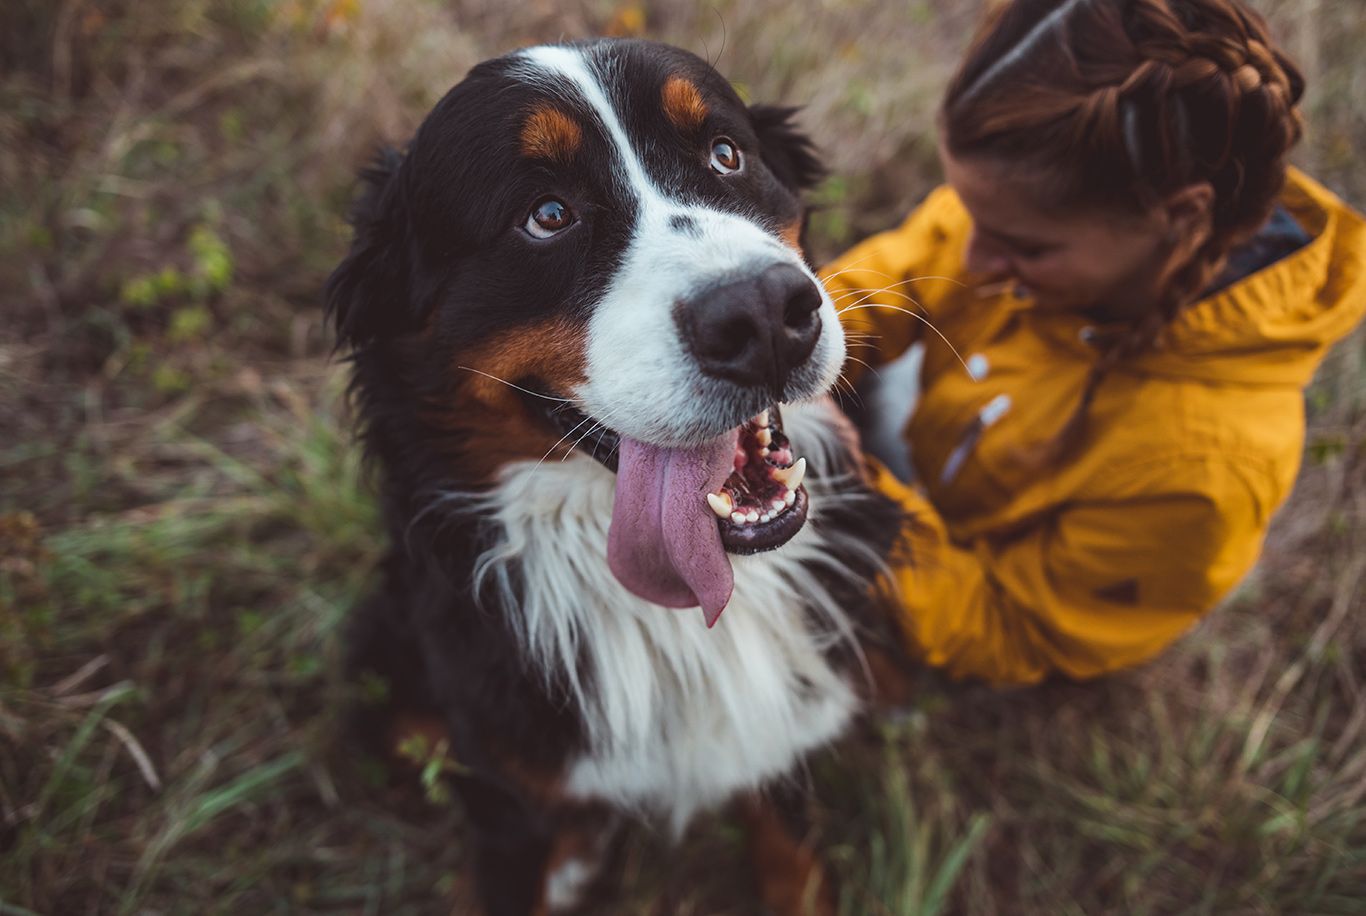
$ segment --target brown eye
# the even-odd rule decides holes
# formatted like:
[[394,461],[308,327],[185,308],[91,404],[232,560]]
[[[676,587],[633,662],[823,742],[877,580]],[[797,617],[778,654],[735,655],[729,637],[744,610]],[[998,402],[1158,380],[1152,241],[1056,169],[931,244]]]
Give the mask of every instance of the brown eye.
[[722,136],[715,139],[712,144],[709,164],[712,170],[718,174],[724,175],[739,172],[743,164],[741,151],[730,138]]
[[523,228],[535,238],[546,239],[568,227],[574,222],[574,216],[568,205],[556,198],[548,197],[540,201],[532,209]]

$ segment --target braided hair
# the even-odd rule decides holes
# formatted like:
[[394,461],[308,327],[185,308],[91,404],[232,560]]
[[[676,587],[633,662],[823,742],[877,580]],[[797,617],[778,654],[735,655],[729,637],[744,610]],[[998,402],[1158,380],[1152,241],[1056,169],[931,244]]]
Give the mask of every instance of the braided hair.
[[1303,123],[1297,107],[1305,88],[1299,69],[1272,43],[1265,21],[1240,0],[1010,0],[987,19],[947,91],[940,118],[944,144],[955,158],[987,157],[1024,171],[1051,207],[1140,214],[1182,188],[1204,182],[1214,190],[1208,235],[1165,287],[1155,309],[1103,343],[1078,404],[1047,457],[1062,459],[1080,441],[1089,407],[1101,382],[1116,365],[1156,345],[1164,326],[1209,285],[1236,244],[1254,235],[1270,216],[1285,180],[1287,154],[1302,135]]

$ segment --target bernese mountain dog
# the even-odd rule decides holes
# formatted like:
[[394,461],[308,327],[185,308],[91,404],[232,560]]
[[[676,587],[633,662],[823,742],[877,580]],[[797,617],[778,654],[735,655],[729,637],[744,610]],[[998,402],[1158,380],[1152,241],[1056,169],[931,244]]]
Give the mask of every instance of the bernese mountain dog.
[[[738,799],[758,819],[760,789],[785,784],[805,755],[841,736],[868,698],[867,639],[888,627],[872,588],[902,522],[895,506],[866,488],[854,436],[829,396],[847,354],[835,307],[802,255],[803,191],[822,175],[810,141],[792,126],[792,109],[745,104],[711,65],[674,47],[632,39],[533,47],[478,65],[439,101],[403,152],[387,151],[364,173],[352,247],[327,284],[327,306],[341,346],[350,351],[360,433],[377,471],[390,546],[380,588],[353,615],[351,668],[384,678],[389,725],[423,714],[438,718],[459,771],[454,781],[469,821],[478,899],[488,915],[604,911],[590,901],[623,815],[647,818],[679,835],[697,812]],[[799,894],[774,890],[782,875],[759,881],[771,908],[796,910]]]

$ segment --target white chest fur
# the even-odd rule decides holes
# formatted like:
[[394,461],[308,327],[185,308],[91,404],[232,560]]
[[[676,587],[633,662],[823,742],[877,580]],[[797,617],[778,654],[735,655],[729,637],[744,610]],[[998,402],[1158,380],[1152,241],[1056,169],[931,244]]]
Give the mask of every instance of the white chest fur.
[[[610,573],[605,555],[614,489],[614,475],[584,456],[508,467],[488,504],[503,531],[502,543],[481,557],[476,574],[481,587],[517,596],[514,626],[539,670],[570,672],[572,697],[584,711],[591,751],[571,765],[566,784],[570,795],[607,800],[663,817],[679,832],[696,812],[790,770],[800,755],[839,736],[858,706],[853,688],[827,662],[824,650],[836,641],[852,638],[848,622],[815,572],[830,574],[830,534],[814,524],[824,495],[811,483],[812,515],[804,531],[777,552],[733,559],[736,592],[717,626],[708,631],[700,611],[663,609],[630,595]],[[802,433],[808,454],[823,444]]]

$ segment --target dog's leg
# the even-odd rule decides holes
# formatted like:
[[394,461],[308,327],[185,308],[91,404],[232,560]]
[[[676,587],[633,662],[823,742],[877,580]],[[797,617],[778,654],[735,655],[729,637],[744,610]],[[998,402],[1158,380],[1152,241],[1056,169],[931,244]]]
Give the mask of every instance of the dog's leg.
[[[440,776],[457,792],[471,829],[466,834],[472,850],[450,901],[452,916],[540,916],[543,912],[539,880],[550,859],[554,834],[543,808],[511,785],[470,775]],[[415,782],[419,772],[432,760],[441,758],[461,766],[450,749],[452,733],[443,717],[420,709],[392,710],[387,739],[389,758]]]
[[604,902],[612,896],[616,874],[608,865],[615,857],[619,832],[616,819],[606,809],[574,806],[551,812],[530,810],[501,790],[492,790],[486,785],[471,786],[464,794],[467,812],[477,826],[474,865],[478,890],[483,909],[481,916],[584,916],[604,912]]
[[[567,802],[557,796],[557,787],[549,780],[532,778],[527,770],[509,764],[504,782],[459,775],[452,780],[470,822],[473,851],[465,877],[456,888],[452,916],[585,916],[603,911],[600,904],[611,896],[616,875],[608,866],[619,851],[619,818],[605,807]],[[395,755],[409,765],[419,762],[403,755],[399,748],[419,742],[425,751],[446,745],[449,734],[439,716],[400,713],[390,734]]]
[[603,807],[575,807],[560,811],[542,883],[542,908],[537,912],[552,916],[587,915],[604,912],[605,902],[615,896],[616,869],[611,866],[620,851],[620,819]]
[[506,788],[481,779],[457,778],[456,782],[465,812],[472,826],[473,854],[471,863],[482,908],[481,916],[539,916],[544,912],[540,879],[550,858],[553,836],[547,821]]
[[[562,808],[547,796],[548,786],[513,777],[515,784],[504,784],[469,776],[456,776],[449,782],[457,791],[472,829],[468,832],[473,851],[452,897],[451,916],[559,916],[596,911],[585,908],[591,900],[600,900],[611,832],[602,828],[608,824],[608,816],[596,817],[594,809]],[[440,716],[402,711],[396,715],[390,733],[392,757],[415,777],[428,755],[440,754],[449,743],[449,732]],[[424,756],[418,759],[403,749],[419,748]]]
[[768,798],[748,797],[740,802],[739,811],[746,824],[751,859],[761,898],[768,912],[774,916],[834,916],[836,908],[833,884],[804,838],[800,836],[805,804],[801,798]]
[[[346,625],[344,669],[346,680],[356,687],[354,699],[348,706],[346,723],[350,740],[384,759],[394,754],[396,729],[403,729],[400,720],[434,716],[436,707],[427,687],[427,679],[418,637],[409,621],[409,597],[403,586],[403,577],[396,572],[400,562],[392,556],[386,561],[385,585],[369,595],[351,611]],[[438,723],[420,730],[434,734],[442,727]],[[374,692],[367,696],[363,685],[368,685]]]

